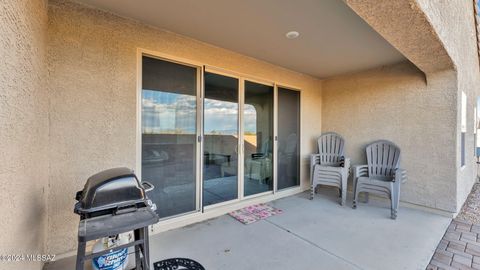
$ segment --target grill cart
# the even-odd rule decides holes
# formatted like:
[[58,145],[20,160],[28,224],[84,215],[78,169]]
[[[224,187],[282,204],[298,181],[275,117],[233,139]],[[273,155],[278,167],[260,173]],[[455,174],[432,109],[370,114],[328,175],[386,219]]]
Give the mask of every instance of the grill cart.
[[[149,182],[140,182],[132,170],[125,168],[114,168],[97,173],[88,179],[82,191],[77,192],[74,212],[80,216],[78,231],[78,247],[76,265],[76,270],[84,270],[85,261],[93,259],[105,266],[109,263],[116,265],[106,269],[124,269],[118,264],[128,256],[128,247],[134,247],[135,253],[135,270],[149,270],[150,265],[149,256],[148,226],[158,222],[160,217],[154,212],[155,207],[145,194],[154,188]],[[120,234],[133,231],[134,239],[124,244],[120,244],[107,249],[86,254],[86,245],[88,241],[106,238],[114,238]]]

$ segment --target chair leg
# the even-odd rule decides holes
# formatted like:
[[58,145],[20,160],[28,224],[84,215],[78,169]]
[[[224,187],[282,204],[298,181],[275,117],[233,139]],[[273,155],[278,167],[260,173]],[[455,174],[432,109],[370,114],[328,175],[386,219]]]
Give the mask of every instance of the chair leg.
[[315,186],[313,183],[311,186],[310,200],[313,200],[314,195],[315,191]]
[[355,209],[357,208],[358,192],[357,185],[357,181],[354,181],[354,192],[353,207],[351,208]]
[[396,196],[394,191],[392,189],[391,200],[391,219],[396,219],[396,198],[395,198]]
[[392,201],[391,218],[394,219],[396,219],[399,206],[400,190],[400,181],[399,181],[392,183],[392,186],[391,197]]
[[343,207],[346,203],[347,191],[347,182],[346,180],[348,179],[342,179],[342,184],[341,182],[342,187],[340,191],[341,193],[341,204]]

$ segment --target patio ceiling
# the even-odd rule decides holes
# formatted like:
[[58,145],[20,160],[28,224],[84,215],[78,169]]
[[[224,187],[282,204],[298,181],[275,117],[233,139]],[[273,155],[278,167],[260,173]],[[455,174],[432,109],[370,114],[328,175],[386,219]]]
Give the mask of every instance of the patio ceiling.
[[[77,1],[158,27],[187,36],[281,66],[321,78],[344,74],[404,61],[407,59],[377,33],[341,0],[303,0],[299,1],[283,0],[245,0],[241,1],[207,0],[202,1],[194,0],[173,1],[167,0],[77,0]],[[298,31],[301,35],[295,39],[286,39],[285,34],[290,31]]]

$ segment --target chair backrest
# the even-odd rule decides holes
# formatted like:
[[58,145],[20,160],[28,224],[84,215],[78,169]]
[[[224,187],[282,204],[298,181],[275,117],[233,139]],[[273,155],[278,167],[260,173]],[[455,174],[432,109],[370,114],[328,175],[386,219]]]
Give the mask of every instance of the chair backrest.
[[320,156],[320,164],[326,166],[335,165],[339,165],[340,159],[344,154],[344,145],[345,145],[343,137],[338,134],[334,132],[327,132],[329,133],[324,133],[319,137],[318,142],[318,149]]
[[267,140],[264,140],[261,146],[260,153],[264,155],[264,156],[268,155],[269,151],[270,153],[271,147],[271,143],[270,139],[265,139]]
[[393,143],[389,141],[385,140],[380,140],[374,142],[370,144],[366,147],[366,152],[368,167],[368,172],[370,177],[374,177],[378,178],[382,180],[392,180],[394,176],[395,170],[399,168],[400,162],[400,148]]

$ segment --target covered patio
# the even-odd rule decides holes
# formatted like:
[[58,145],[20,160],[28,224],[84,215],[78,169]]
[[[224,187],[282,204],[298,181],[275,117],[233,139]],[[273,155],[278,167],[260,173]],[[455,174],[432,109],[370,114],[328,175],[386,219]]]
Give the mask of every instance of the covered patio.
[[[476,27],[477,1],[381,0],[265,0],[261,1],[189,0],[8,0],[0,3],[0,57],[0,147],[2,216],[10,218],[0,221],[0,254],[54,254],[55,261],[0,262],[0,269],[73,269],[79,244],[79,212],[72,211],[89,176],[113,168],[127,169],[142,203],[137,203],[157,219],[141,228],[151,236],[134,242],[150,242],[150,265],[167,258],[184,257],[196,260],[208,270],[227,269],[426,269],[450,222],[459,212],[477,177],[475,149],[479,146],[480,88],[479,50]],[[244,226],[227,213],[261,202],[283,210],[281,214]],[[319,137],[336,133],[343,143],[335,144],[335,160],[326,165],[311,157],[320,151]],[[322,187],[311,201],[309,195],[315,173],[330,181],[333,175],[342,178],[341,193],[348,193],[344,207],[339,204],[338,189]],[[371,161],[366,150],[374,142],[384,142],[393,148],[371,156],[388,158],[375,164],[386,176],[374,175],[366,168],[354,170]],[[362,192],[380,191],[393,202],[371,195],[369,203],[360,202],[357,209],[352,209],[353,182],[362,178]],[[115,194],[106,198],[119,200],[98,212],[110,219],[132,202]],[[146,193],[140,181],[151,183],[156,187]],[[470,267],[480,257],[480,246],[478,256],[471,254]],[[102,242],[90,239],[87,248]],[[323,165],[335,168],[327,173]]]
[[[164,259],[177,257],[195,259],[207,269],[226,269],[233,270],[256,269],[276,269],[280,270],[305,269],[425,269],[450,222],[450,218],[409,208],[402,208],[399,218],[394,221],[389,218],[389,205],[385,200],[371,199],[369,204],[360,203],[359,208],[342,207],[338,204],[337,191],[333,189],[320,189],[319,194],[310,202],[308,192],[273,201],[269,204],[279,209],[283,209],[284,213],[248,225],[244,225],[228,215],[222,216],[152,236],[150,241],[152,263]],[[70,257],[47,266],[46,270],[73,269],[75,258]],[[349,195],[348,206],[352,203]]]

